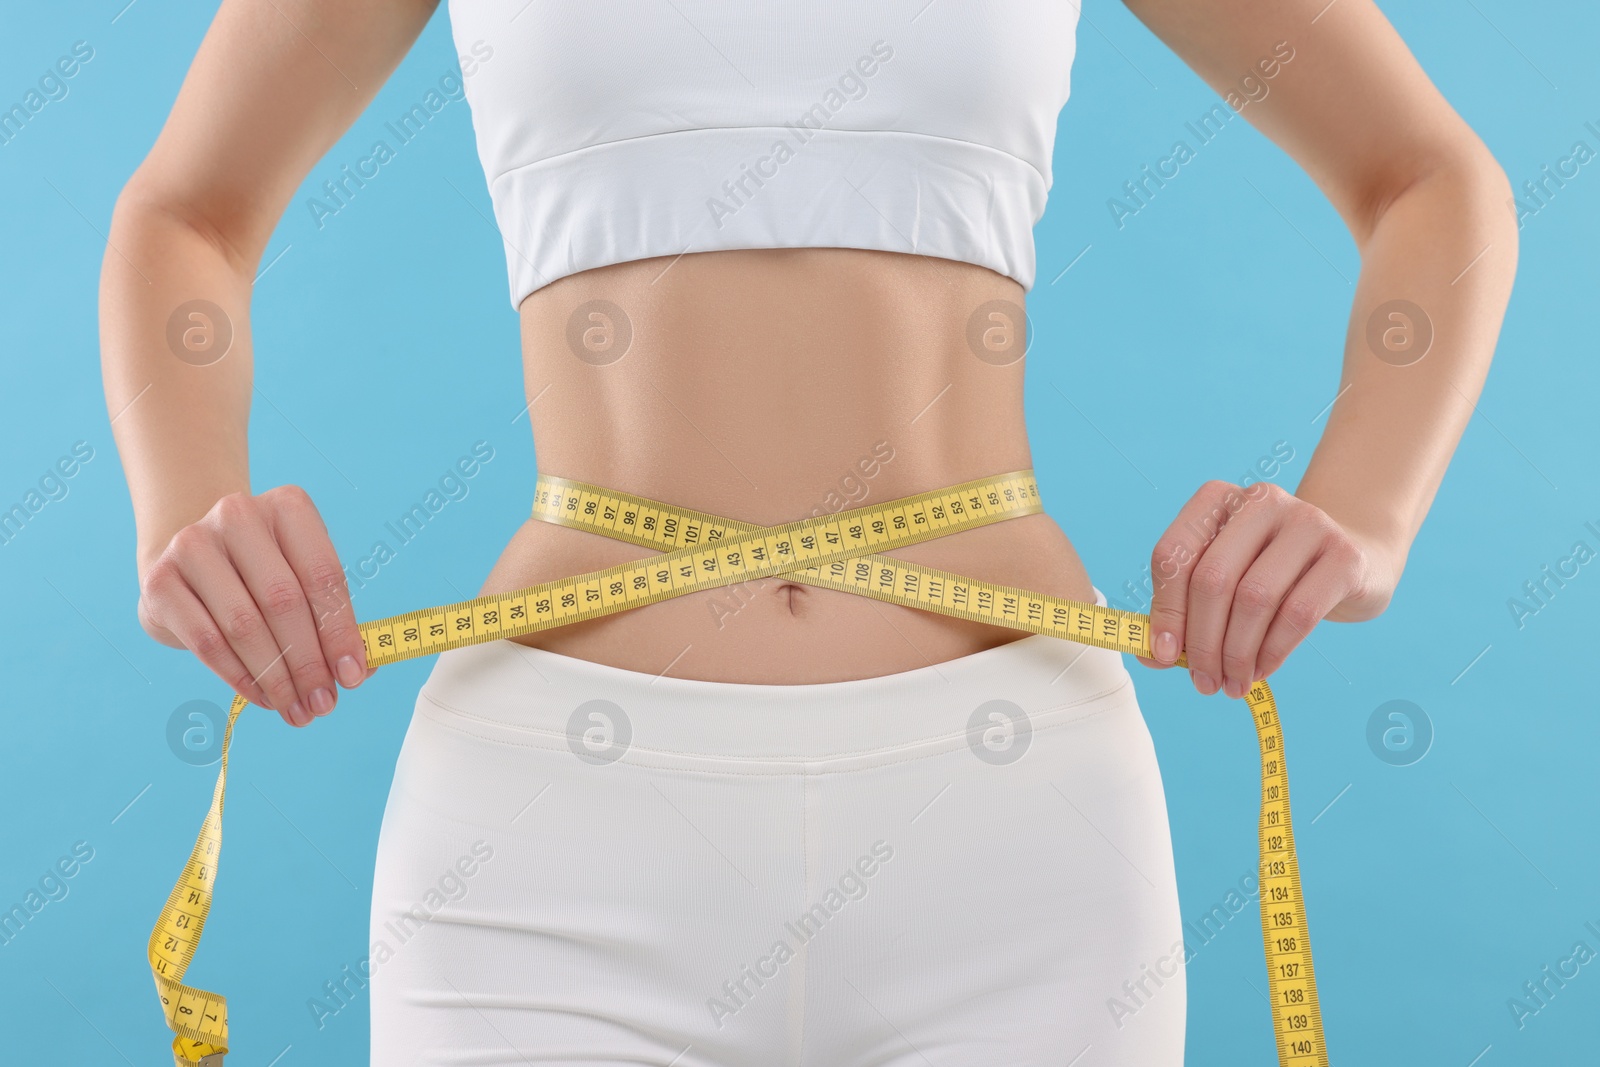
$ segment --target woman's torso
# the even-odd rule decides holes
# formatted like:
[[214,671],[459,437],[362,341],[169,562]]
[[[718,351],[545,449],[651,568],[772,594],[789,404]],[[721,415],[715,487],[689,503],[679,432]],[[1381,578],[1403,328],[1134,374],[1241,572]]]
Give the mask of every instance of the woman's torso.
[[[762,525],[879,502],[1032,465],[1023,418],[1023,287],[988,268],[946,259],[861,249],[797,248],[732,250],[631,261],[569,275],[532,293],[520,306],[527,397],[540,470]],[[640,672],[719,681],[789,684],[844,680],[916,669],[1017,639],[1022,633],[775,579],[697,593],[518,640],[550,651]],[[953,572],[1092,602],[1091,582],[1070,542],[1051,518],[1036,514],[926,542],[890,553]],[[502,592],[651,555],[651,551],[593,534],[529,520],[512,538],[480,592]]]
[[[769,525],[1031,466],[1022,410],[1022,302],[1036,270],[1032,231],[1047,201],[1057,116],[1068,95],[1077,7],[1046,0],[994,4],[821,0],[801,8],[696,0],[667,4],[530,5],[525,0],[450,0],[449,9],[464,90],[505,250],[513,304],[521,314],[527,393],[540,470],[703,511]],[[835,592],[773,582],[690,595],[526,639],[552,651],[643,672],[711,680],[793,683],[845,680],[918,668],[1017,638],[1020,634]],[[1089,601],[1093,591],[1073,548],[1052,521],[1039,514],[943,538],[893,553],[957,572]],[[645,556],[648,550],[531,520],[514,537],[483,588],[497,593]]]

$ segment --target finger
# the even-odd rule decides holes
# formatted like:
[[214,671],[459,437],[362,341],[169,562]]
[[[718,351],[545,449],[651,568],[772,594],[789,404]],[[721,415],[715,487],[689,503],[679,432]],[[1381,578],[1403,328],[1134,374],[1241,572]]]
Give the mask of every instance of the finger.
[[1276,613],[1257,654],[1254,681],[1267,676],[1279,668],[1293,650],[1330,611],[1345,599],[1352,588],[1352,564],[1338,551],[1326,551],[1318,558],[1284,598]]
[[313,717],[332,710],[334,685],[331,670],[324,660],[307,598],[255,503],[241,499],[234,514],[223,513],[224,546],[237,571],[262,614],[287,667],[301,708]]
[[1231,698],[1241,698],[1255,680],[1260,647],[1279,608],[1285,598],[1322,553],[1325,540],[1323,532],[1310,524],[1289,522],[1284,524],[1241,576],[1235,588],[1222,649],[1223,691]]
[[176,564],[170,557],[164,557],[153,564],[141,579],[141,592],[137,607],[137,616],[142,628],[157,641],[169,647],[185,649],[189,646],[166,624],[165,613],[175,594],[187,589]]
[[1230,493],[1239,494],[1237,487],[1223,481],[1210,481],[1200,487],[1179,512],[1153,548],[1151,563],[1153,590],[1151,612],[1151,636],[1154,665],[1171,665],[1186,647],[1188,590],[1191,572],[1210,541],[1225,524],[1230,514],[1228,507]]
[[218,545],[208,551],[192,553],[181,565],[184,577],[218,625],[233,651],[245,665],[252,677],[269,695],[275,707],[284,710],[291,725],[302,726],[310,721],[310,714],[299,701],[293,678],[264,616],[226,553]]
[[282,502],[274,511],[273,535],[308,598],[323,657],[342,686],[353,689],[368,677],[365,652],[341,566],[323,520],[307,494],[296,487],[282,487],[262,495],[282,494]]
[[1185,639],[1186,656],[1197,690],[1206,696],[1216,693],[1223,683],[1222,653],[1229,615],[1237,583],[1273,536],[1277,523],[1274,512],[1258,503],[1247,507],[1249,499],[1240,492],[1232,501],[1238,509],[1207,546],[1193,568],[1189,581]]
[[158,594],[155,609],[164,621],[164,625],[192,652],[238,694],[253,703],[274,710],[267,695],[232,649],[216,622],[195,593],[185,582],[178,580],[164,586]]

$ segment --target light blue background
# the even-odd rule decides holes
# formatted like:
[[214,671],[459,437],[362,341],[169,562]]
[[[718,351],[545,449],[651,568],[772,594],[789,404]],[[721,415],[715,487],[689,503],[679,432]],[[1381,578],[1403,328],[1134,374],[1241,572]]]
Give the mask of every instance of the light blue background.
[[[1360,626],[1324,624],[1273,680],[1286,714],[1297,818],[1328,1039],[1337,1064],[1593,1063],[1600,1030],[1600,963],[1587,966],[1519,1032],[1506,1002],[1600,923],[1600,868],[1593,834],[1599,735],[1591,677],[1600,576],[1591,564],[1520,630],[1506,602],[1600,523],[1595,420],[1600,169],[1591,164],[1523,227],[1519,279],[1488,385],[1386,615]],[[167,1041],[144,958],[145,940],[204,811],[215,771],[175,760],[164,730],[179,703],[228,695],[191,656],[155,645],[137,627],[132,518],[98,383],[96,284],[113,199],[156,135],[215,4],[8,4],[0,45],[0,103],[9,104],[78,39],[92,43],[95,57],[0,155],[0,339],[7,361],[0,433],[0,505],[10,507],[79,439],[95,457],[0,555],[5,657],[0,906],[10,906],[77,840],[95,856],[0,954],[6,1062],[165,1063]],[[1105,202],[1217,98],[1120,6],[1091,0],[1081,29],[1073,97],[1061,118],[1050,209],[1039,228],[1028,414],[1046,498],[1109,595],[1142,573],[1155,538],[1204,479],[1238,477],[1282,440],[1295,451],[1280,480],[1292,487],[1306,467],[1334,389],[1358,256],[1334,211],[1285,155],[1237,119],[1119,232]],[[259,394],[251,436],[256,488],[294,481],[311,490],[347,559],[363,550],[480,438],[496,449],[465,501],[453,503],[355,599],[363,619],[472,594],[525,507],[536,468],[521,405],[518,335],[465,103],[453,103],[320,233],[303,200],[455,62],[442,11],[351,133],[316,168],[272,240],[253,306]],[[315,1027],[305,1001],[365,951],[373,850],[389,774],[428,659],[391,667],[308,732],[254,714],[242,728],[229,800],[222,888],[192,978],[231,995],[236,1067],[366,1062],[366,1001]],[[1599,16],[1588,3],[1384,3],[1427,71],[1521,185],[1600,126]],[[1254,744],[1241,705],[1200,697],[1177,675],[1137,676],[1165,771],[1185,917],[1194,922],[1255,866]],[[1200,951],[1190,968],[1190,1064],[1271,1063],[1258,924],[1252,906]],[[1380,762],[1365,740],[1369,715],[1392,698],[1421,705],[1437,731],[1430,753],[1408,768]],[[395,425],[427,427],[415,437],[388,437]]]

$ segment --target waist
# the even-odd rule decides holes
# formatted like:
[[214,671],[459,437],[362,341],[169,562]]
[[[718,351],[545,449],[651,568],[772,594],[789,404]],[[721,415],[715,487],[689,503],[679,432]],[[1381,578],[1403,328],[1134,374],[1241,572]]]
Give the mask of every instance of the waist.
[[1022,403],[1026,323],[1018,283],[980,266],[923,256],[840,248],[725,250],[632,262],[571,275],[532,293],[521,307],[527,399],[540,469],[765,524],[1030,466]]
[[[846,591],[795,583],[781,576],[700,590],[623,612],[524,635],[513,640],[571,657],[647,674],[722,682],[792,685],[866,678],[940,664],[1019,639],[1018,629],[927,612],[908,605],[881,602]],[[983,581],[1082,602],[1096,601],[1096,592],[1072,545],[1048,515],[1035,512],[888,550],[889,554],[914,564]],[[530,519],[514,537],[479,593],[496,594],[647,558],[657,550],[588,531]]]

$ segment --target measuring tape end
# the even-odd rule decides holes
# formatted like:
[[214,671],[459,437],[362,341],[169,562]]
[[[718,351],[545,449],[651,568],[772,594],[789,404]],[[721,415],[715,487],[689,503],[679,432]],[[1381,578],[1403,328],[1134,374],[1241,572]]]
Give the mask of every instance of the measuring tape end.
[[206,1045],[205,1041],[191,1041],[185,1037],[175,1037],[173,1041],[173,1067],[222,1067],[222,1056],[226,1056],[227,1049],[212,1045]]
[[174,1055],[175,1067],[222,1067],[227,1048],[204,1042],[198,1042],[180,1035],[174,1038],[172,1045]]

